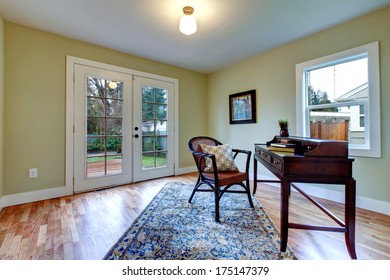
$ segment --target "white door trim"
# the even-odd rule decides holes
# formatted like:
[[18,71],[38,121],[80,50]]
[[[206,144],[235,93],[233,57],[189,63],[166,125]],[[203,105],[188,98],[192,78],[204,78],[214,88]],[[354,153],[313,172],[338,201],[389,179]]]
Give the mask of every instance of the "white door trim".
[[174,147],[175,159],[175,175],[177,174],[178,164],[178,94],[179,96],[178,87],[178,80],[173,78],[152,74],[135,70],[117,66],[71,56],[66,56],[66,153],[65,157],[66,163],[65,177],[66,195],[70,195],[74,193],[73,186],[73,180],[74,176],[73,172],[74,168],[74,159],[73,155],[74,145],[73,141],[74,125],[74,76],[75,74],[74,65],[77,64],[119,72],[122,72],[126,74],[139,76],[173,83],[175,88],[175,104],[174,121],[175,125],[174,129],[175,149]]

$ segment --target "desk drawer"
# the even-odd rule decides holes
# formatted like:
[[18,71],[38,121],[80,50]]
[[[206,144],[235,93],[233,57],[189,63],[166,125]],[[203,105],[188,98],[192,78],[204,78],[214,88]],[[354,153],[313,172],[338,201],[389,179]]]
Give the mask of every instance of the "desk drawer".
[[277,169],[282,171],[283,169],[283,161],[278,159],[278,158],[273,157],[272,160],[273,167],[274,165]]
[[262,150],[257,150],[259,151],[256,151],[260,157],[262,159],[270,164],[274,167],[281,171],[283,170],[283,160],[279,158],[273,154],[270,153]]
[[270,163],[272,163],[272,156],[268,153],[263,151],[259,151],[259,154],[261,158]]

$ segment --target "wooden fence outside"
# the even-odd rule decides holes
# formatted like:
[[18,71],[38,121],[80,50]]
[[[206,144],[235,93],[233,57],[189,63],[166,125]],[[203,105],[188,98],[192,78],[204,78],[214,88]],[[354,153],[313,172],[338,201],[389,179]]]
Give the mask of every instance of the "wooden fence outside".
[[310,137],[313,138],[328,139],[337,140],[348,141],[348,135],[349,121],[347,120],[344,122],[332,122],[328,123],[318,122],[313,123],[312,121],[310,124]]

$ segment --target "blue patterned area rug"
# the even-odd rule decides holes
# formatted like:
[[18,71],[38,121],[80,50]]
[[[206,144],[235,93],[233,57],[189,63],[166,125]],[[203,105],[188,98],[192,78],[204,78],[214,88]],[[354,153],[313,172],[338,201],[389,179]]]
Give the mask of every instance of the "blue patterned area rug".
[[167,183],[126,232],[109,251],[104,258],[110,260],[204,260],[212,259],[219,260],[266,260],[297,259],[289,247],[285,254],[281,255],[279,249],[279,233],[257,199],[253,196],[254,209],[250,208],[246,194],[239,194],[225,193],[220,202],[221,224],[214,221],[214,203],[213,192],[196,192],[191,205],[188,200],[193,189],[193,184],[175,183]]

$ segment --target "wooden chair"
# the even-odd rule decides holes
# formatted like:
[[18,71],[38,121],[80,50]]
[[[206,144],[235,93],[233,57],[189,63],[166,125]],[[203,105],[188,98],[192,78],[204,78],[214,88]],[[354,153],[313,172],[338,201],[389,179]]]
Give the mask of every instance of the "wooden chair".
[[[188,144],[188,148],[191,152],[194,158],[198,172],[198,178],[193,191],[189,199],[190,204],[196,192],[213,192],[215,199],[215,220],[220,223],[219,203],[223,194],[226,193],[247,193],[249,203],[252,208],[254,208],[250,192],[249,175],[249,167],[251,155],[251,151],[235,149],[232,149],[233,159],[236,159],[237,155],[242,154],[246,157],[246,165],[245,172],[238,171],[218,171],[216,156],[202,151],[201,143],[210,146],[218,146],[223,144],[217,140],[206,136],[198,136],[189,140]],[[212,166],[212,171],[207,171],[207,166],[206,159],[211,160]],[[240,185],[244,190],[236,189],[229,189],[235,185]],[[207,185],[211,188],[199,188],[203,185]]]

